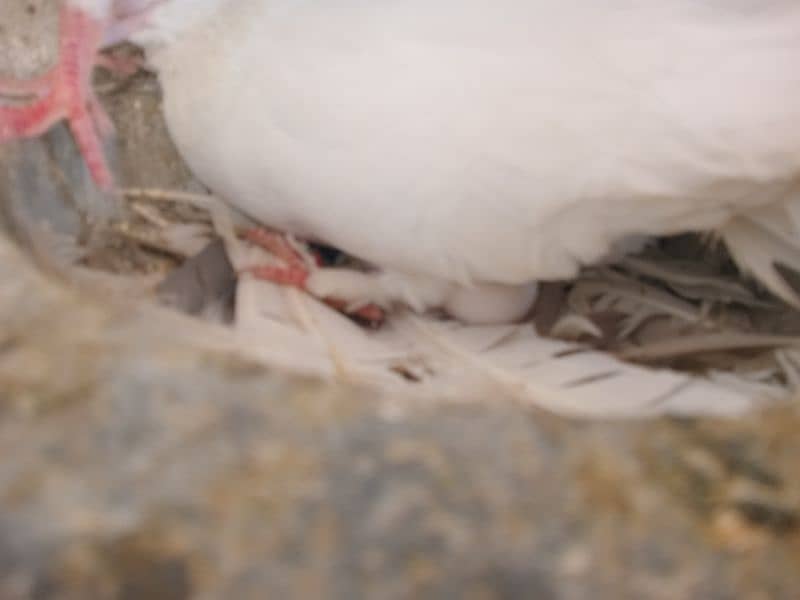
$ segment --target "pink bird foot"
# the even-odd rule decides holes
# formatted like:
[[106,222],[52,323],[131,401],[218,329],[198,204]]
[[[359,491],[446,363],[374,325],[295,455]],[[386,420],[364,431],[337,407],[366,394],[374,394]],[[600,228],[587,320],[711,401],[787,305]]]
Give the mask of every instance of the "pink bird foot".
[[[268,251],[283,262],[285,266],[277,266],[267,265],[254,267],[248,270],[255,277],[280,284],[293,286],[306,291],[306,283],[310,274],[310,267],[307,261],[299,251],[294,247],[284,235],[258,228],[245,230],[242,237],[246,240]],[[325,303],[338,310],[372,326],[379,326],[385,319],[385,311],[375,304],[368,304],[351,311],[347,308],[347,303],[337,298],[324,298]],[[322,262],[320,257],[313,256],[318,265]]]
[[104,38],[106,26],[102,20],[84,11],[66,4],[61,8],[60,19],[59,62],[44,76],[25,81],[0,78],[0,95],[11,96],[27,95],[35,97],[29,104],[20,106],[0,106],[0,142],[39,136],[58,122],[66,119],[79,149],[96,184],[106,190],[113,186],[113,178],[104,155],[101,136],[113,133],[113,125],[91,88],[92,71],[97,62],[97,55]]

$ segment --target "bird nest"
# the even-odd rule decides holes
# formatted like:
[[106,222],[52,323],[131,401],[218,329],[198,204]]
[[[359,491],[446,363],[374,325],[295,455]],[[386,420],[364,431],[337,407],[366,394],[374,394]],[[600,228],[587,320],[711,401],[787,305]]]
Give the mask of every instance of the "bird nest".
[[[656,414],[736,414],[762,403],[786,397],[800,379],[800,355],[795,347],[800,321],[796,313],[739,274],[722,247],[694,235],[654,240],[640,253],[613,264],[586,269],[573,281],[545,284],[530,320],[503,326],[465,326],[438,314],[416,315],[398,308],[380,328],[365,327],[300,291],[257,280],[247,272],[248,267],[275,260],[259,248],[250,245],[237,234],[249,222],[212,196],[172,189],[125,189],[118,214],[109,218],[83,213],[80,231],[68,233],[18,207],[11,211],[17,232],[21,232],[43,264],[79,286],[108,296],[158,304],[188,316],[196,326],[196,343],[224,349],[275,368],[396,390],[413,397],[447,399],[504,396],[573,416],[640,416]],[[50,170],[57,172],[59,164],[48,158]],[[34,177],[45,177],[40,167]]]
[[58,129],[43,142],[32,142],[5,149],[7,207],[15,231],[47,268],[81,287],[110,296],[159,304],[196,329],[195,342],[232,352],[273,367],[401,391],[410,397],[446,399],[501,396],[569,415],[630,417],[658,414],[735,414],[788,396],[800,381],[799,314],[739,274],[721,246],[694,234],[652,241],[643,251],[620,262],[586,269],[574,281],[546,283],[530,319],[505,326],[465,326],[437,314],[417,315],[398,308],[377,330],[362,326],[302,292],[254,279],[246,268],[275,258],[241,240],[237,230],[248,221],[208,194],[187,173],[168,140],[158,109],[158,88],[154,78],[140,74],[125,80],[106,79],[99,87],[119,129],[117,171],[129,186],[112,198],[101,197],[89,182],[66,132]]

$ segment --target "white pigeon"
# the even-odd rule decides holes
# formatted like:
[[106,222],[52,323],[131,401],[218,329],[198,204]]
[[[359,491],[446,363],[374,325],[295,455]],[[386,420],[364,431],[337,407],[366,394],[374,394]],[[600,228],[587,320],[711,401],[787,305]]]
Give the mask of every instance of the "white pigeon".
[[793,0],[604,0],[370,0],[66,0],[62,12],[61,62],[50,75],[49,88],[29,86],[43,96],[32,106],[0,108],[0,139],[37,134],[57,120],[67,116],[98,184],[111,184],[97,141],[106,120],[87,83],[95,51],[101,46],[127,38],[143,47],[163,86],[165,115],[173,140],[194,173],[218,195],[266,225],[305,239],[327,243],[376,267],[372,272],[314,267],[301,284],[318,297],[335,297],[351,305],[405,303],[418,310],[439,306],[467,322],[508,322],[525,314],[535,297],[537,280],[572,278],[582,265],[596,263],[629,237],[717,229],[739,262],[789,302],[795,297],[774,269],[776,259],[800,266],[795,228],[800,222],[800,4]]

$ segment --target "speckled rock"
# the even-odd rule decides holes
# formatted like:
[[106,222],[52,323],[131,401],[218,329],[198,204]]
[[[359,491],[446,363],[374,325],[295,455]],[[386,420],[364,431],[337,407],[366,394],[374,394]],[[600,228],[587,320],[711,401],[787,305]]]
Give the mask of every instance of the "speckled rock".
[[[109,300],[68,286],[36,266],[27,249],[1,236],[0,247],[0,599],[360,598],[715,599],[795,599],[800,596],[800,421],[797,405],[739,421],[668,420],[620,423],[574,423],[521,409],[501,396],[478,403],[423,406],[372,392],[304,379],[191,347],[139,303]],[[93,193],[68,136],[61,127],[44,139],[0,148],[0,203],[5,214],[22,205],[53,215],[57,205],[78,205]],[[105,98],[121,131],[117,167],[127,183],[161,187],[196,187],[173,151],[158,115],[158,89],[152,77],[140,76]],[[26,71],[20,55],[29,44],[33,62],[47,56],[47,35],[24,32],[52,26],[52,3],[8,0],[0,8],[0,69]],[[63,228],[81,228],[81,219],[65,209]]]

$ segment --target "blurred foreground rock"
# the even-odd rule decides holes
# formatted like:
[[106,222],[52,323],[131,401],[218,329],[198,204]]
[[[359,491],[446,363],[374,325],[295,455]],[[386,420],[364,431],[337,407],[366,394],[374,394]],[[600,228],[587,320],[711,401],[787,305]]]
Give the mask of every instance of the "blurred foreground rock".
[[0,240],[0,507],[0,598],[8,598],[626,598],[794,598],[798,597],[800,464],[797,414],[791,410],[738,422],[568,423],[516,409],[506,398],[488,398],[482,404],[421,407],[361,391],[290,377],[220,356],[206,355],[166,337],[164,325],[148,326],[147,310],[104,302],[44,278],[12,245]]
[[[113,301],[68,286],[36,267],[25,250],[8,241],[9,230],[0,237],[0,599],[362,598],[793,599],[800,597],[800,423],[797,406],[735,422],[661,420],[625,423],[571,423],[516,408],[510,399],[495,397],[478,404],[429,406],[275,372],[224,355],[201,352],[171,333],[169,322],[136,302]],[[34,206],[53,217],[54,207],[78,202],[92,193],[68,136],[59,128],[44,140],[0,148],[0,207]],[[172,187],[194,186],[173,152],[158,117],[158,93],[152,78],[136,77],[123,92],[106,97],[121,131],[119,167],[127,183]],[[0,13],[16,20],[1,32],[14,41],[45,2],[11,0]],[[81,228],[67,209],[60,225],[67,231]]]
[[738,422],[666,421],[617,424],[568,423],[517,409],[505,398],[487,398],[484,404],[425,406],[280,374],[223,356],[206,354],[171,339],[163,324],[149,325],[147,310],[105,302],[44,278],[7,240],[0,241],[0,598],[573,598],[794,598],[798,597],[800,466],[797,413],[791,409]]

